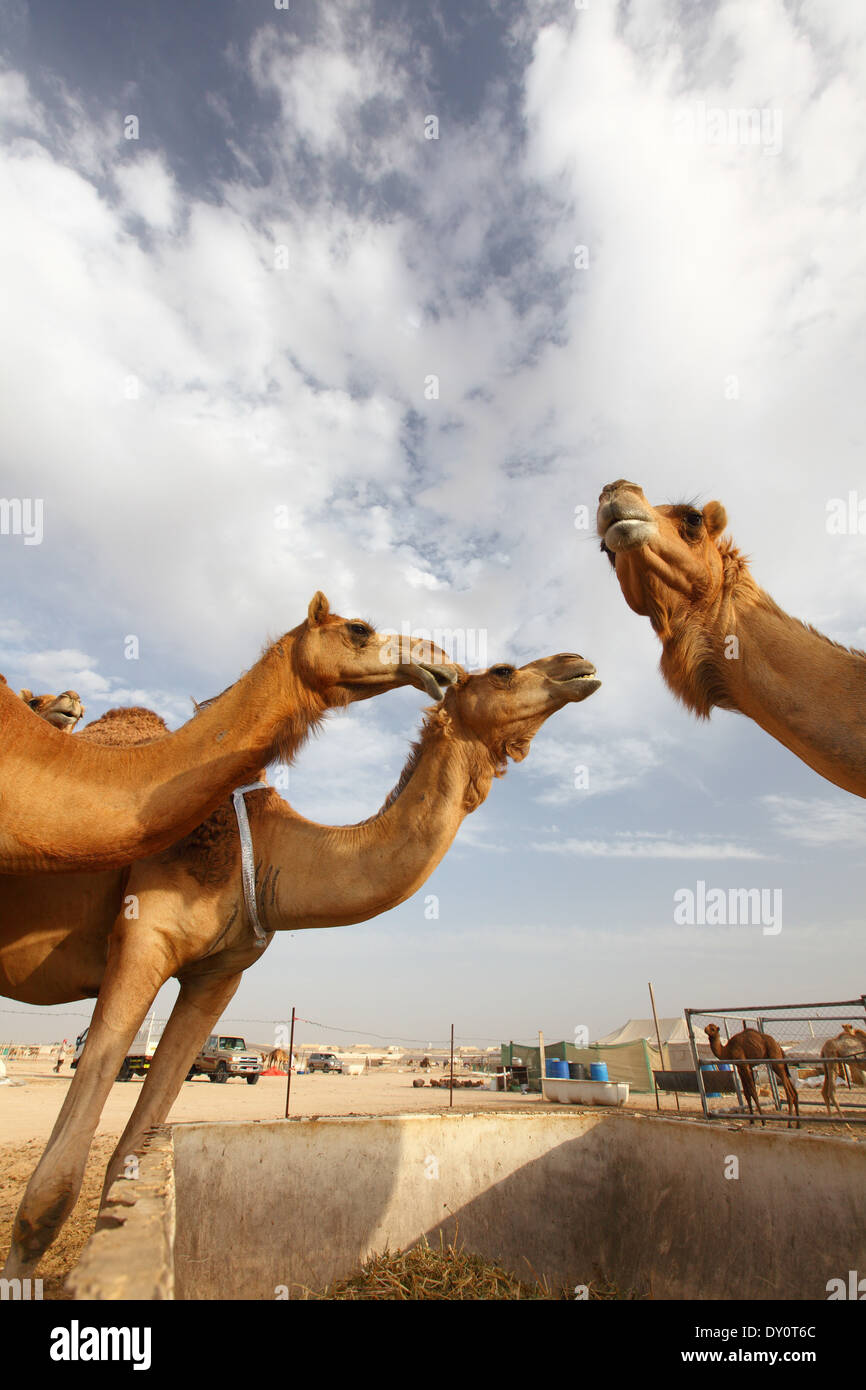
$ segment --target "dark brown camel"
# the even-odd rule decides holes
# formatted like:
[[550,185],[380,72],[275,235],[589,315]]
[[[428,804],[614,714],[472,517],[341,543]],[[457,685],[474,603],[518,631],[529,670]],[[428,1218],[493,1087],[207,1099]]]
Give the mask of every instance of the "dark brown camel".
[[[782,1060],[784,1055],[780,1045],[772,1036],[754,1029],[746,1029],[735,1035],[725,1044],[721,1043],[719,1027],[709,1023],[704,1029],[713,1053],[719,1060],[729,1060],[737,1064],[739,1059],[766,1059],[785,1091],[789,1115],[787,1127],[791,1127],[791,1116],[797,1114],[796,1126],[800,1127],[798,1098],[796,1089],[790,1077],[787,1065]],[[749,1107],[750,1123],[754,1122],[752,1111],[752,1100],[759,1116],[761,1112],[753,1066],[736,1065]]]

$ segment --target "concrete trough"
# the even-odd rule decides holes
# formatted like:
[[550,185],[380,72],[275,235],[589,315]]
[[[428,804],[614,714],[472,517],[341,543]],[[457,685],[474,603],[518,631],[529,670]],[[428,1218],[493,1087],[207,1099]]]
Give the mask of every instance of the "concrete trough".
[[270,1122],[181,1124],[154,1130],[139,1153],[138,1179],[118,1179],[68,1287],[78,1299],[296,1299],[355,1273],[371,1253],[407,1248],[424,1237],[438,1246],[441,1234],[531,1282],[535,1275],[567,1290],[601,1277],[654,1299],[826,1299],[828,1281],[866,1268],[866,1149],[854,1141],[785,1131],[740,1130],[629,1113],[417,1114],[381,1117],[323,1117]]

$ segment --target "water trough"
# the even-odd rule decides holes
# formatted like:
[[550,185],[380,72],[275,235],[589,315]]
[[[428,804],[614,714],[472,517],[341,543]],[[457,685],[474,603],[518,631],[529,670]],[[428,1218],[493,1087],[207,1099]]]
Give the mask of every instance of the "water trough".
[[288,1121],[178,1124],[151,1131],[138,1156],[138,1178],[118,1179],[68,1286],[76,1299],[293,1299],[355,1273],[370,1253],[406,1248],[425,1236],[438,1245],[440,1233],[531,1282],[534,1274],[568,1290],[599,1277],[657,1299],[826,1299],[827,1281],[866,1268],[866,1148],[855,1141],[791,1131],[745,1130],[628,1113],[415,1114],[383,1117],[321,1117]]

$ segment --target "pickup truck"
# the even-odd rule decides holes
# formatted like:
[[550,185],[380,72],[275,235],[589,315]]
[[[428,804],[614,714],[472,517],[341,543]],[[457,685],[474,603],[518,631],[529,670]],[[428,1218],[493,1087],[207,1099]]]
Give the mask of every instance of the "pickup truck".
[[[146,1076],[148,1070],[165,1025],[164,1021],[157,1020],[153,1016],[138,1030],[126,1056],[121,1064],[116,1080],[126,1082],[130,1081],[134,1075]],[[77,1067],[89,1033],[89,1026],[76,1039],[76,1044],[71,1066],[73,1070]]]
[[248,1048],[243,1037],[223,1035],[211,1035],[194,1061],[187,1075],[188,1080],[198,1075],[207,1075],[211,1082],[224,1083],[233,1077],[243,1077],[250,1086],[257,1083],[262,1070],[262,1059],[259,1053]]

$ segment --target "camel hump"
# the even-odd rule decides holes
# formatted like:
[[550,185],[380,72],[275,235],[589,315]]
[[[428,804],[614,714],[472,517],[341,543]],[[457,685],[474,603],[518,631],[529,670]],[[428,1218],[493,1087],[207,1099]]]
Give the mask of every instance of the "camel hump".
[[110,709],[98,719],[89,724],[74,737],[105,746],[127,747],[149,742],[168,734],[169,730],[164,720],[153,711],[140,707]]
[[[162,854],[163,862],[181,863],[186,871],[202,886],[209,888],[220,888],[238,873],[241,853],[237,818],[232,800],[222,804],[202,823]],[[270,787],[265,797],[260,795],[248,801],[247,807],[255,847],[259,815],[281,804],[281,797]],[[263,771],[257,779],[263,780]]]

